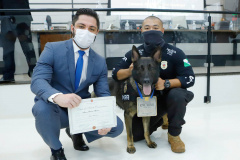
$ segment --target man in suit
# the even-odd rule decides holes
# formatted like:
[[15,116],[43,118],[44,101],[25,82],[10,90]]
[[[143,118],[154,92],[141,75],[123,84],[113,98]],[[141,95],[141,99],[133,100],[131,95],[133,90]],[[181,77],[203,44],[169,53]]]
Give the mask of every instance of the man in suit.
[[[1,32],[3,52],[3,59],[4,63],[3,72],[3,76],[0,80],[0,83],[10,82],[14,82],[15,81],[14,77],[15,69],[14,50],[14,46],[16,39],[17,38],[18,38],[22,48],[23,52],[24,53],[26,57],[27,63],[29,67],[28,74],[30,78],[31,76],[36,63],[36,58],[34,48],[32,42],[31,27],[30,29],[31,21],[33,20],[30,12],[2,12],[1,15]],[[1,0],[0,3],[0,9],[29,9],[29,4],[28,0]]]
[[[84,9],[79,9],[73,19],[71,30],[73,34],[73,38],[65,41],[47,43],[36,65],[32,78],[31,89],[34,94],[36,94],[35,101],[32,111],[36,121],[36,129],[46,143],[52,150],[51,160],[65,160],[66,158],[63,151],[61,142],[59,141],[60,129],[63,128],[69,127],[67,108],[72,108],[76,107],[80,104],[82,99],[90,98],[89,86],[93,84],[95,94],[99,97],[110,96],[107,78],[107,66],[104,58],[95,53],[90,47],[99,31],[99,19],[97,13],[91,9],[82,8]],[[120,135],[123,129],[123,123],[117,116],[117,127],[102,129],[101,130],[84,133],[88,142],[91,142],[104,136],[113,137]],[[80,150],[88,150],[88,149],[83,140],[81,134],[74,135],[70,135],[67,128],[67,132],[72,139],[74,144],[74,148]]]

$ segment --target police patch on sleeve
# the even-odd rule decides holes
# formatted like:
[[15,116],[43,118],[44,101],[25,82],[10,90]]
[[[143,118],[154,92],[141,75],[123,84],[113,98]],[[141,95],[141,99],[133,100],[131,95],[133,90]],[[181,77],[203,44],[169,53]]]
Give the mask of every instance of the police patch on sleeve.
[[184,67],[187,67],[191,66],[191,65],[188,60],[189,59],[185,59],[183,60],[184,64]]
[[123,57],[122,60],[126,62],[127,61],[127,57]]
[[161,63],[161,67],[164,71],[168,66],[167,65],[167,61],[162,61]]

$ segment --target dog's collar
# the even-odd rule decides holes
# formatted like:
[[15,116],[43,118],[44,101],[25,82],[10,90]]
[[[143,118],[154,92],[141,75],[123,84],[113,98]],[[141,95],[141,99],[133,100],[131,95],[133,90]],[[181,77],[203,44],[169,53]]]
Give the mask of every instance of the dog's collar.
[[[143,98],[143,97],[138,85],[138,84],[135,80],[135,84],[136,84],[139,95],[141,98],[142,100]],[[150,98],[152,98],[154,93],[154,88],[153,90]]]

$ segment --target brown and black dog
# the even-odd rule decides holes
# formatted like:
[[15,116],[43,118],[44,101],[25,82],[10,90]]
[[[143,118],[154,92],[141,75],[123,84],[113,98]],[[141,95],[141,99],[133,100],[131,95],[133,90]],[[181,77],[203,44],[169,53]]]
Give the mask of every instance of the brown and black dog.
[[[159,64],[161,60],[161,48],[159,47],[156,48],[151,57],[141,57],[137,49],[134,45],[132,48],[132,59],[133,65],[132,76],[125,80],[121,81],[115,81],[110,78],[109,81],[109,85],[110,91],[112,96],[116,96],[117,105],[124,110],[125,123],[126,127],[127,135],[127,152],[131,153],[135,153],[136,150],[134,146],[132,130],[132,120],[133,116],[137,113],[137,99],[129,100],[129,97],[123,94],[130,86],[132,89],[131,91],[136,93],[138,95],[137,87],[135,81],[138,83],[141,92],[143,96],[149,97],[153,91],[158,80],[159,76]],[[150,123],[150,117],[142,117],[143,126],[144,130],[144,136],[147,143],[148,147],[152,148],[156,148],[157,144],[150,139],[149,129]]]

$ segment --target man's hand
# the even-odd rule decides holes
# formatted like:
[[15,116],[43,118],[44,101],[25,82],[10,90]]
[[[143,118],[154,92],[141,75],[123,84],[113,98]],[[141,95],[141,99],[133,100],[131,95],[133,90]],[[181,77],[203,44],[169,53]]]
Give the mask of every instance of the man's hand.
[[69,94],[60,94],[53,98],[53,101],[56,103],[60,106],[66,108],[73,108],[79,106],[79,103],[80,105],[82,99],[81,98],[81,97],[73,93]]
[[132,75],[133,65],[133,63],[131,63],[131,64],[128,69],[129,69],[129,74]]
[[155,85],[155,89],[158,90],[162,90],[166,87],[164,87],[165,80],[164,80],[160,78],[159,78],[157,83]]
[[103,129],[99,129],[98,132],[99,135],[105,135],[112,129],[110,128],[105,128]]
[[122,80],[127,78],[131,76],[132,74],[133,67],[133,63],[128,67],[130,68],[124,69],[120,69],[117,73],[117,78],[118,80]]

